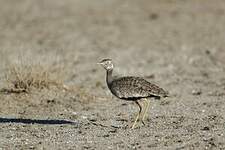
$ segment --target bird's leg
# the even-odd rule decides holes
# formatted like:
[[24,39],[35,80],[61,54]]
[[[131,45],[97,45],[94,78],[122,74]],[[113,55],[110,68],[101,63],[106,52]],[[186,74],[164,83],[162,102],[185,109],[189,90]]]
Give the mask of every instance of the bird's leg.
[[136,124],[139,119],[140,115],[142,111],[142,107],[137,100],[136,102],[135,100],[135,102],[139,107],[139,111],[134,122],[132,126],[132,129],[134,129]]
[[144,100],[146,105],[145,106],[144,115],[143,113],[142,119],[143,120],[141,120],[144,125],[145,125],[144,120],[147,112],[149,108],[149,104],[150,102],[146,97]]
[[[143,103],[144,110],[143,110],[145,114],[147,107],[147,104],[145,100],[144,98]],[[141,119],[142,124],[145,125],[145,123],[143,119],[144,115],[144,114],[142,114]]]

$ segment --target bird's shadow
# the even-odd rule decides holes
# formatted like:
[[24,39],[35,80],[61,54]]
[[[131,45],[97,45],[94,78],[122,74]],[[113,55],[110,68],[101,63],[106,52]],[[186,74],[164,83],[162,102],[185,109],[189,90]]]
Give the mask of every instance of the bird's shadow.
[[75,122],[66,120],[50,119],[31,119],[15,118],[4,118],[0,117],[0,124],[7,123],[16,123],[20,124],[18,123],[27,124],[35,124],[50,125],[67,125],[65,124],[75,125],[79,123]]

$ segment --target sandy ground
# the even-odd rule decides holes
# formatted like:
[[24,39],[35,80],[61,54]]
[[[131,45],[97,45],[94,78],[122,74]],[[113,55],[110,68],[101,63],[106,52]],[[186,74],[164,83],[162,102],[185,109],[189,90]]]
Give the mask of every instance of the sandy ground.
[[[50,72],[55,73],[54,68],[60,67],[64,83],[75,90],[69,91],[55,88],[43,89],[34,89],[29,93],[14,94],[0,93],[0,149],[146,149],[225,149],[225,33],[225,1],[219,0],[137,0],[100,0],[69,0],[65,1],[59,0],[0,0],[0,88],[8,87],[4,77],[10,65],[25,59],[25,63],[38,62],[51,68]],[[115,73],[123,75],[130,75],[141,76],[169,91],[171,97],[160,100],[152,100],[145,126],[132,130],[126,127],[134,120],[134,114],[139,110],[133,103],[120,100],[112,96],[107,88],[105,81],[105,70],[95,64],[103,58],[112,58],[116,64]]]

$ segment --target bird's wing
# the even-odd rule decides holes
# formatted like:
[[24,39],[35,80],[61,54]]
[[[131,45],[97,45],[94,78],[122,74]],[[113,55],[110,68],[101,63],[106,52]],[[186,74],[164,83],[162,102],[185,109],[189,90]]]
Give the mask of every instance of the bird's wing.
[[165,91],[154,84],[151,83],[142,78],[138,77],[122,77],[113,81],[112,84],[111,89],[113,93],[114,94],[119,97],[122,98],[133,98],[153,96],[161,96],[164,91],[165,93]]
[[139,89],[140,88],[144,91],[148,91],[150,95],[159,97],[164,96],[162,97],[167,96],[168,93],[164,90],[158,86],[145,80],[146,79],[141,78],[140,80],[142,81],[139,81],[143,84],[139,85]]

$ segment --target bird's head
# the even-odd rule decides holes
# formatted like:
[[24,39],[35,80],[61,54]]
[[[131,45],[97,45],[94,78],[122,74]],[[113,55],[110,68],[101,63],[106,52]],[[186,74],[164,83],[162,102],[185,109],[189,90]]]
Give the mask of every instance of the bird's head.
[[111,59],[104,59],[97,64],[100,64],[102,66],[104,66],[102,67],[108,71],[109,70],[113,70],[113,63]]

